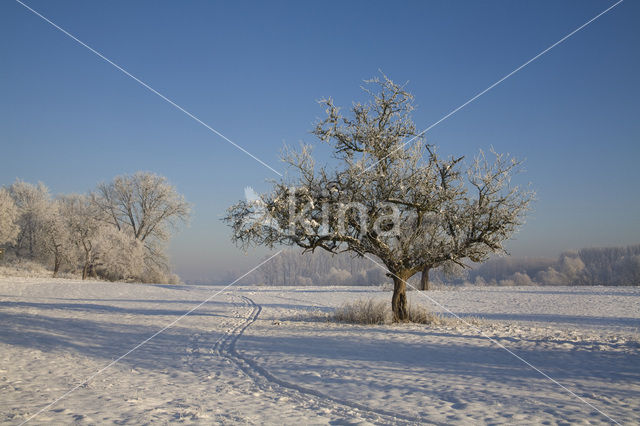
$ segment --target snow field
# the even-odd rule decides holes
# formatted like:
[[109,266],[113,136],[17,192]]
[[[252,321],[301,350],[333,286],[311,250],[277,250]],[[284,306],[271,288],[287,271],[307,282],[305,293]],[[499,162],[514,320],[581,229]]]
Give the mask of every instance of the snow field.
[[[481,335],[489,335],[621,424],[635,424],[640,418],[640,347],[637,330],[640,325],[640,288],[569,287],[470,288],[429,292],[429,296],[458,314],[483,319],[470,325],[452,319],[446,326],[400,325],[360,326],[327,322],[331,310],[342,303],[368,297],[390,299],[390,293],[375,288],[319,287],[232,287],[30,421],[31,424],[75,423],[79,424],[106,423],[134,424],[154,422],[280,424],[408,424],[419,423],[452,424],[512,423],[523,424],[606,424],[612,422]],[[0,375],[0,419],[7,423],[20,424],[109,363],[220,289],[203,286],[163,286],[59,280],[0,279],[0,357],[2,364]],[[417,292],[409,292],[411,301],[439,310]]]

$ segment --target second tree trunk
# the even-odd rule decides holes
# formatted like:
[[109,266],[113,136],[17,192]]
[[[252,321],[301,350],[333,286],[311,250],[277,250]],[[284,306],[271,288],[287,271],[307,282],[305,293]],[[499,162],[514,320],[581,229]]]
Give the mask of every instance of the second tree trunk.
[[430,289],[429,288],[429,275],[430,267],[426,267],[422,270],[421,281],[421,285],[420,289],[425,291]]

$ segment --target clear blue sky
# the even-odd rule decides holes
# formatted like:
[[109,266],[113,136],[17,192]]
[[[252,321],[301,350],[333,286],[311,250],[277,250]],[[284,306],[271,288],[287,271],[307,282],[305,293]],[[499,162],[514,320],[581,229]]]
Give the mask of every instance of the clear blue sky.
[[[542,1],[290,2],[120,1],[98,2],[29,0],[25,2],[271,165],[281,168],[277,155],[283,143],[314,142],[308,131],[323,112],[315,101],[329,95],[345,106],[363,97],[358,85],[381,69],[395,81],[408,81],[419,106],[413,117],[420,128],[424,128],[614,3],[610,1]],[[98,182],[126,172],[149,170],[167,176],[195,206],[191,226],[176,237],[171,248],[175,267],[186,279],[214,277],[224,270],[249,267],[263,252],[243,254],[229,242],[229,230],[218,220],[228,205],[243,197],[243,188],[249,184],[259,191],[268,188],[265,179],[277,176],[18,4],[7,0],[0,2],[0,184],[9,184],[17,177],[33,182],[44,181],[54,193],[88,191]],[[427,138],[447,152],[469,155],[491,146],[527,160],[524,180],[532,182],[539,199],[525,227],[509,245],[514,256],[555,256],[562,250],[587,246],[640,244],[640,25],[640,2],[628,0],[428,133]]]

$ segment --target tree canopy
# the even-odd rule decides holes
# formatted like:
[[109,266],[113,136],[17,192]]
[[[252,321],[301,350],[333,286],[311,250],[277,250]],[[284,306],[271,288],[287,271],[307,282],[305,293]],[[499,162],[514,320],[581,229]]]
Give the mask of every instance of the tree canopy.
[[322,142],[331,145],[338,167],[317,166],[309,144],[299,150],[285,149],[283,159],[293,172],[273,184],[273,189],[254,200],[244,200],[230,207],[225,218],[233,230],[232,240],[241,247],[256,245],[297,245],[310,252],[319,248],[334,253],[346,251],[362,256],[375,256],[385,265],[394,281],[393,309],[395,321],[407,320],[406,281],[417,272],[449,263],[465,266],[464,259],[476,262],[485,261],[491,253],[505,252],[503,244],[522,224],[533,197],[532,191],[511,184],[511,177],[519,170],[521,163],[508,155],[491,152],[490,156],[481,152],[469,163],[462,157],[445,157],[438,154],[435,146],[427,145],[412,120],[413,96],[402,87],[384,76],[367,81],[368,103],[353,103],[350,116],[344,115],[331,98],[320,101],[326,108],[326,118],[318,122],[312,133]]

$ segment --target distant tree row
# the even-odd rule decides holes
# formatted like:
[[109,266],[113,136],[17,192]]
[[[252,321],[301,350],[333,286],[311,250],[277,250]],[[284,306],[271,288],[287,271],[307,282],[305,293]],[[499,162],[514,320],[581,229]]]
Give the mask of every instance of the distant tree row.
[[32,184],[19,180],[8,186],[0,188],[0,245],[4,250],[4,256],[7,261],[19,261],[23,259],[40,263],[50,268],[54,277],[63,272],[80,273],[83,279],[90,277],[112,280],[125,280],[163,283],[178,282],[178,278],[170,272],[166,248],[172,232],[179,225],[188,220],[190,208],[189,204],[164,177],[145,172],[139,172],[132,175],[120,175],[111,182],[99,184],[94,191],[86,194],[68,194],[52,197],[44,183]]
[[458,279],[457,283],[464,281],[470,282],[480,285],[500,285],[504,286],[521,285],[564,285],[568,286],[591,285],[616,286],[630,286],[640,285],[640,245],[622,247],[585,248],[575,251],[568,251],[563,253],[555,260],[551,259],[531,258],[519,259],[499,258],[488,262],[472,270],[462,279]]
[[[626,247],[588,248],[563,253],[556,259],[499,257],[467,269],[436,268],[431,275],[432,282],[439,285],[461,285],[466,284],[502,286],[551,285],[563,285],[567,286],[588,285],[621,286],[640,285],[640,244]],[[347,254],[332,255],[321,251],[304,257],[299,250],[287,250],[261,267],[252,284],[309,286],[314,285],[351,285],[355,286],[380,285],[388,281],[383,270],[370,261]],[[409,282],[414,287],[419,288],[419,283],[416,278]]]
[[308,255],[303,256],[300,250],[289,249],[265,264],[259,269],[255,283],[266,285],[297,286],[328,285],[351,285],[355,286],[380,285],[389,280],[385,271],[374,264],[370,260],[347,254],[334,255],[321,251]]

